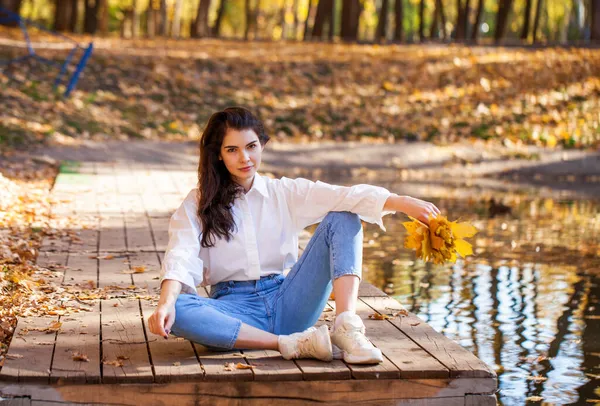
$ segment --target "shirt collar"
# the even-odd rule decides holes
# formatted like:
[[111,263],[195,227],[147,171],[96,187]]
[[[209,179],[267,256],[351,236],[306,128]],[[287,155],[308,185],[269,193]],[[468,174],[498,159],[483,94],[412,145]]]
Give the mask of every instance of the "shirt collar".
[[268,196],[267,186],[265,181],[261,175],[257,172],[256,171],[251,189],[247,192],[250,193],[254,190],[256,190],[262,195],[265,197],[269,197]]

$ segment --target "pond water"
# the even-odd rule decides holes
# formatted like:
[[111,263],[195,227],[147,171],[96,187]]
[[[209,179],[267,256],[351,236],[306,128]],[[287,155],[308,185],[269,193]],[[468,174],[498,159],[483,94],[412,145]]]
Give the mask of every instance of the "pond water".
[[[451,265],[436,265],[415,260],[414,252],[403,247],[405,232],[402,222],[409,221],[403,213],[385,217],[386,233],[370,223],[365,226],[364,259],[364,279],[383,290],[443,334],[469,350],[493,368],[498,374],[499,387],[498,400],[502,405],[535,404],[590,404],[600,401],[600,307],[598,300],[600,293],[600,206],[599,201],[533,197],[530,193],[473,193],[469,198],[421,197],[436,204],[449,219],[469,222],[480,231],[471,240],[475,255]],[[500,197],[503,208],[489,202],[489,196]],[[393,191],[402,195],[401,189],[389,187]]]

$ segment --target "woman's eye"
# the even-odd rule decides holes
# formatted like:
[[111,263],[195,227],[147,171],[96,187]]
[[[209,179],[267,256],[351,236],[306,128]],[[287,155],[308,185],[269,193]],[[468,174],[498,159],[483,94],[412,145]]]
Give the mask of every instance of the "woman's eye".
[[256,144],[253,144],[249,147],[252,149],[254,149],[256,146]]

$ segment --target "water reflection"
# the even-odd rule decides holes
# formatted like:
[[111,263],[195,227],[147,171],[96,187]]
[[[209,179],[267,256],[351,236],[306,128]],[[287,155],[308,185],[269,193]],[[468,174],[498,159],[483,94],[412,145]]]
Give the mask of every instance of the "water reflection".
[[[600,240],[600,204],[592,201],[565,201],[549,199],[529,199],[525,196],[513,195],[502,199],[511,212],[490,216],[489,199],[430,199],[452,220],[459,218],[476,226],[480,231],[473,239],[475,256],[448,266],[435,265],[415,260],[413,253],[403,248],[405,216],[398,215],[385,218],[386,234],[371,224],[365,226],[365,279],[394,297],[438,331],[467,348],[497,371],[500,391],[498,397],[500,404],[509,405],[529,403],[580,404],[600,399],[600,335],[598,302],[600,278],[599,244]],[[537,396],[543,401],[532,402]]]

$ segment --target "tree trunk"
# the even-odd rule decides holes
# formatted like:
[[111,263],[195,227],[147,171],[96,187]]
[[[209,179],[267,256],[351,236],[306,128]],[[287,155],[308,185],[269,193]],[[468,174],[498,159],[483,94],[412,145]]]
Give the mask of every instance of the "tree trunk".
[[561,21],[558,34],[558,41],[565,44],[568,40],[568,34],[569,24],[571,20],[572,10],[573,12],[572,2],[568,2],[570,3],[565,4],[565,13]]
[[167,0],[160,0],[160,27],[159,31],[162,36],[166,37],[168,34],[169,29],[168,12],[168,7],[166,1]]
[[151,0],[146,11],[146,21],[147,37],[150,38],[154,38],[156,34],[155,19],[154,14],[155,16],[155,11],[152,6],[152,2]]
[[504,37],[509,15],[512,7],[513,0],[500,0],[500,2],[496,20],[496,28],[494,36],[495,41],[497,44],[501,42]]
[[132,37],[135,38],[139,37],[140,31],[140,16],[138,10],[138,1],[136,0],[132,0],[132,32]]
[[361,9],[360,6],[360,0],[345,0],[342,4],[342,17],[341,36],[343,40],[348,41],[356,41],[358,38],[358,28]]
[[98,11],[98,28],[102,36],[106,36],[108,33],[108,23],[109,15],[108,4],[108,0],[98,0],[99,4]]
[[462,12],[463,18],[463,22],[464,26],[463,31],[464,35],[464,39],[468,38],[469,29],[470,9],[470,0],[465,0],[465,3],[463,13]]
[[308,0],[308,8],[305,22],[304,23],[303,41],[307,41],[311,38],[310,25],[310,20],[312,19],[315,12],[315,8],[313,6],[313,0]]
[[77,0],[72,0],[70,4],[71,8],[69,12],[70,16],[69,27],[69,31],[72,32],[76,32],[77,25],[79,13],[78,12],[79,1]]
[[537,36],[542,9],[543,4],[543,0],[537,0],[536,11],[535,20],[534,18],[533,35],[533,42],[535,43],[537,40]]
[[293,0],[292,10],[293,14],[293,22],[292,35],[294,40],[296,40],[298,35],[298,27],[299,23],[298,12],[298,4],[299,6],[298,0]]
[[331,5],[329,13],[329,40],[332,42],[335,34],[335,23],[336,7],[335,0],[330,0]]
[[436,39],[440,36],[438,36],[439,28],[439,17],[438,8],[438,4],[437,0],[434,4],[433,20],[430,29],[430,36],[429,34],[430,39]]
[[419,39],[421,43],[425,40],[424,27],[425,4],[425,0],[421,0],[419,4]]
[[55,0],[54,19],[54,30],[59,31],[66,31],[69,29],[70,19],[70,15],[69,0]]
[[91,0],[85,0],[85,6],[84,29],[84,33],[95,34],[98,23],[97,13],[99,4],[97,1]]
[[120,32],[122,38],[131,38],[133,30],[132,26],[133,16],[133,11],[131,8],[129,9],[124,10],[124,17],[121,23],[121,27]]
[[596,41],[600,40],[600,0],[591,0],[591,40]]
[[244,40],[248,40],[251,25],[252,19],[252,17],[251,0],[245,0],[245,23]]
[[456,2],[457,16],[456,24],[455,39],[458,40],[464,40],[465,38],[464,26],[463,17],[463,13],[462,0],[457,0]]
[[287,29],[287,25],[285,20],[286,10],[286,4],[287,0],[284,0],[282,7],[279,10],[279,25],[281,28],[281,38],[279,39],[285,39],[285,37]]
[[532,0],[526,0],[526,3],[524,15],[524,22],[520,38],[525,41],[527,40],[529,33],[530,27],[530,17],[532,5]]
[[481,22],[481,18],[483,13],[484,5],[485,0],[479,0],[476,13],[475,20],[472,32],[471,33],[471,39],[475,42],[477,41],[478,35],[480,28]]
[[383,0],[381,9],[380,11],[378,23],[376,31],[376,40],[380,42],[386,40],[387,26],[388,14],[389,4],[389,0]]
[[180,38],[181,24],[182,12],[183,0],[176,0],[175,3],[175,7],[173,19],[173,23],[171,35],[174,38]]
[[259,20],[261,16],[262,11],[261,4],[261,0],[257,0],[253,15],[254,36],[255,40],[259,38]]
[[223,17],[224,17],[226,0],[221,0],[218,11],[217,12],[217,17],[215,23],[213,27],[213,36],[217,36],[216,37],[220,36],[220,29]]
[[211,4],[211,0],[201,0],[198,7],[196,17],[193,24],[193,29],[191,35],[198,38],[209,36],[210,33],[208,23],[208,14]]
[[395,0],[395,18],[394,37],[394,41],[402,42],[404,38],[403,21],[403,5],[402,0]]
[[315,19],[312,32],[311,39],[317,39],[321,41],[324,30],[325,23],[328,22],[331,24],[332,17],[331,13],[333,0],[319,0],[317,7]]

